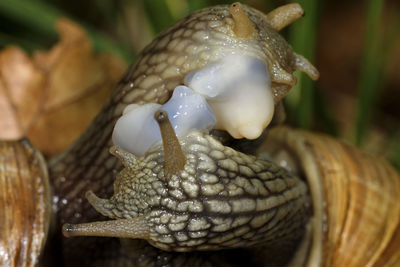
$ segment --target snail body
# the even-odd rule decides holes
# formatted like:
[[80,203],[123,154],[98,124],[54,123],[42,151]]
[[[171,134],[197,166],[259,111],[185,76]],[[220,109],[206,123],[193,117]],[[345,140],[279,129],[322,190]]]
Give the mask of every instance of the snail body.
[[[66,236],[76,235],[118,236],[123,238],[142,238],[148,240],[154,246],[169,251],[216,250],[259,245],[269,241],[279,244],[278,241],[296,240],[300,238],[310,213],[310,202],[305,184],[297,177],[290,175],[285,170],[266,160],[260,159],[236,151],[223,145],[212,137],[199,131],[192,132],[179,142],[175,136],[167,138],[168,134],[175,135],[171,126],[171,133],[166,133],[161,126],[164,145],[156,145],[144,157],[136,158],[132,154],[117,147],[111,148],[112,153],[122,161],[125,167],[117,177],[114,185],[114,193],[110,200],[100,199],[91,192],[86,196],[95,209],[104,215],[118,220],[65,226],[63,230]],[[179,160],[185,161],[179,169]],[[178,146],[178,152],[174,152],[174,146]],[[273,234],[279,232],[279,239]],[[175,137],[176,143],[170,140]]]
[[[208,124],[199,128],[190,124],[180,137],[164,111],[159,110],[168,101],[176,87],[184,85],[206,99],[216,118],[216,125],[234,135],[234,130],[240,128],[220,122],[222,116],[202,88],[204,83],[197,83],[192,77],[208,77],[215,66],[223,66],[223,60],[237,54],[262,62],[269,77],[263,81],[271,92],[271,103],[276,105],[296,82],[292,73],[296,69],[304,71],[313,79],[318,79],[318,72],[307,60],[294,52],[277,32],[304,14],[298,4],[287,5],[265,14],[236,2],[230,6],[217,6],[195,12],[173,25],[146,47],[118,85],[111,98],[89,128],[71,148],[61,155],[49,161],[48,168],[54,192],[53,202],[58,230],[64,223],[63,232],[67,237],[76,235],[120,237],[120,240],[107,238],[61,238],[58,233],[52,241],[61,246],[63,251],[62,261],[65,266],[80,264],[86,266],[244,266],[250,264],[263,266],[267,263],[273,266],[393,266],[400,263],[399,246],[399,175],[385,161],[378,161],[332,138],[280,127],[271,130],[255,157],[235,150],[211,136]],[[143,155],[135,155],[113,144],[111,140],[114,125],[129,104],[143,106],[148,103],[158,104],[149,114],[154,114],[161,140],[153,140],[143,149]],[[351,246],[364,249],[353,253],[348,253]],[[137,106],[124,112],[138,112]],[[237,138],[249,132],[240,130]],[[280,161],[282,152],[286,156]],[[353,242],[363,243],[360,247]],[[380,214],[376,219],[372,214]],[[374,243],[377,238],[382,242]],[[265,128],[267,123],[260,123]]]
[[[216,7],[200,11],[189,16],[174,25],[160,36],[144,50],[143,54],[138,60],[132,68],[133,72],[128,74],[134,89],[124,97],[129,99],[131,94],[139,95],[142,89],[143,84],[151,87],[151,94],[154,98],[150,102],[158,102],[161,97],[155,97],[154,93],[155,92],[162,92],[169,95],[174,86],[184,84],[190,87],[196,92],[201,94],[204,87],[220,90],[226,90],[220,88],[225,86],[226,81],[217,80],[216,85],[212,83],[204,86],[204,82],[208,83],[207,75],[214,74],[218,80],[222,76],[228,76],[225,80],[229,80],[229,72],[233,70],[229,65],[233,65],[232,60],[225,64],[224,59],[230,59],[232,55],[236,56],[232,59],[245,64],[244,71],[248,68],[254,71],[254,65],[262,65],[264,69],[265,79],[251,78],[249,80],[260,80],[263,85],[265,82],[265,87],[271,87],[271,104],[277,103],[284,95],[289,87],[295,83],[295,79],[292,73],[296,68],[305,70],[312,78],[318,78],[318,73],[312,65],[306,60],[292,51],[290,47],[278,33],[267,22],[265,15],[251,8],[243,6],[237,2],[231,6]],[[165,211],[168,207],[173,213],[184,213],[188,210],[175,210],[171,207],[177,208],[183,205],[195,206],[199,201],[195,199],[200,196],[189,190],[199,186],[199,175],[194,175],[193,171],[187,181],[178,184],[189,188],[173,196],[171,195],[159,196],[158,202],[149,204],[145,201],[154,202],[154,198],[149,200],[145,196],[145,192],[140,192],[136,189],[144,187],[145,181],[137,182],[138,186],[132,185],[128,186],[129,190],[126,188],[122,189],[116,184],[131,184],[126,181],[120,183],[121,179],[117,179],[115,186],[115,192],[121,192],[114,195],[109,203],[103,199],[97,199],[93,194],[89,194],[88,198],[95,208],[104,215],[120,219],[114,222],[118,224],[124,234],[118,234],[114,229],[111,234],[101,230],[97,235],[101,235],[125,237],[136,237],[135,233],[127,234],[126,231],[127,227],[121,226],[122,222],[128,224],[141,225],[137,227],[142,229],[138,235],[138,237],[147,239],[157,246],[164,249],[180,251],[222,249],[228,247],[243,247],[244,245],[235,244],[235,240],[231,240],[231,245],[214,244],[205,242],[204,246],[200,246],[200,240],[191,238],[187,239],[177,237],[172,241],[171,239],[172,235],[165,230],[146,229],[146,235],[142,232],[144,226],[152,225],[159,228],[165,228],[165,222],[159,223],[154,222],[164,213],[166,217],[173,216]],[[269,210],[270,206],[269,202],[273,202],[272,206],[280,206],[286,203],[285,199],[296,199],[300,195],[305,195],[304,199],[301,197],[299,203],[304,203],[301,205],[293,205],[293,209],[287,212],[293,216],[287,215],[285,206],[282,211],[281,217],[284,214],[291,218],[297,217],[293,215],[298,211],[303,210],[305,214],[308,208],[302,207],[308,203],[306,190],[299,187],[287,192],[288,196],[282,197],[275,203],[272,191],[266,184],[264,190],[260,189],[262,191],[269,192],[259,196],[255,193],[240,201],[240,195],[238,192],[235,197],[230,195],[235,187],[240,187],[240,184],[235,184],[229,180],[233,180],[237,176],[238,180],[246,181],[244,174],[240,178],[240,172],[231,170],[230,177],[226,177],[229,182],[226,182],[226,187],[220,195],[211,196],[212,190],[208,189],[209,199],[213,198],[230,197],[237,198],[236,201],[231,200],[237,211],[237,215],[232,214],[233,217],[238,217],[242,214],[241,223],[247,220],[238,206],[245,201],[251,204],[247,207],[249,213],[250,209],[257,210],[260,216],[255,216],[259,219],[258,226],[264,226],[264,230],[256,229],[253,231],[254,238],[249,238],[249,245],[261,244],[264,239],[260,234],[255,234],[256,231],[265,231],[270,228],[266,225],[271,216],[275,217]],[[204,209],[196,214],[195,212],[190,216],[193,222],[186,222],[188,229],[196,229],[196,227],[189,227],[197,222],[209,221],[214,217],[219,224],[221,229],[227,224],[228,218],[223,219],[217,217],[218,206],[224,203],[224,201],[211,201],[207,203],[207,208],[198,206],[198,209]],[[89,228],[89,224],[81,225],[82,229],[77,231],[77,226],[68,225],[64,230],[65,235],[75,235],[79,233],[86,235],[90,235],[99,230],[99,224],[95,223],[95,228]],[[172,63],[168,68],[180,73],[169,77],[163,76],[163,73],[159,74],[155,71],[164,63],[163,55],[168,54],[168,60]],[[192,151],[185,151],[194,157],[192,162],[181,163],[182,166],[196,170],[196,168],[205,164],[206,160],[199,160],[198,152]],[[228,108],[228,112],[222,111],[217,112],[215,107],[212,108],[217,118],[217,125],[222,125],[220,118],[230,114],[232,108]],[[248,174],[246,178],[253,178],[258,184],[262,184],[268,180],[270,175],[262,178],[256,174]],[[127,214],[126,208],[133,203],[138,201],[142,203],[140,204],[144,209],[138,211],[133,207],[134,212]],[[167,166],[169,161],[177,164],[180,162],[166,152],[163,158]],[[159,181],[165,183],[169,179],[165,173],[153,173],[149,177],[160,175]],[[275,169],[265,162],[266,168],[250,170],[250,172],[259,171],[264,175],[268,168]],[[280,181],[280,190],[285,191],[286,185],[289,189],[293,185],[293,181],[288,182],[288,186],[282,181]],[[177,53],[182,54],[182,50],[184,55],[185,60],[178,61],[173,61]],[[300,230],[292,227],[299,232],[291,237],[293,239],[299,239],[304,229]],[[244,226],[242,230],[238,230],[238,238],[246,234],[246,230]],[[229,171],[218,167],[220,174],[216,175],[222,179],[222,174]],[[217,241],[223,234],[219,233],[215,230],[213,235]],[[245,110],[258,105],[254,105],[254,101],[248,102],[248,107],[242,108]],[[231,133],[237,128],[228,126],[228,128],[221,128]],[[163,190],[167,192],[174,192],[173,188],[168,185]],[[178,194],[190,196],[186,199],[177,199]],[[248,95],[252,95],[251,86],[245,86],[242,90],[249,89]],[[148,76],[143,75],[143,68],[147,65]],[[105,222],[103,226],[110,230],[110,222]],[[155,76],[160,75],[162,79],[157,84]],[[148,173],[151,169],[143,169],[138,173]],[[158,214],[157,219],[150,219],[148,216],[152,217],[152,214]],[[262,130],[257,130],[257,135],[252,138],[256,138],[261,134]],[[201,233],[197,230],[199,237],[206,234],[205,230]],[[169,140],[176,139],[175,134],[171,134]],[[136,175],[131,173],[131,181],[133,182]],[[179,243],[176,247],[167,244],[169,243]],[[234,162],[229,156],[225,162]],[[239,101],[232,97],[226,101]],[[298,228],[304,228],[304,223],[300,223]],[[136,104],[144,104],[140,100],[136,100]],[[164,147],[170,143],[170,141],[164,141]],[[213,96],[216,92],[211,91],[209,97]],[[238,127],[239,136],[243,133]],[[135,200],[131,197],[142,196]],[[157,165],[161,164],[161,159],[155,164]],[[237,164],[236,169],[240,165],[243,170],[244,166]],[[161,198],[170,197],[168,201]],[[207,222],[206,224],[211,227],[212,223]],[[131,192],[131,195],[124,193],[127,191]],[[163,205],[159,203],[163,201],[167,203]],[[130,122],[131,126],[138,123]],[[153,62],[150,67],[147,62]],[[232,226],[236,228],[237,221]],[[247,236],[253,234],[250,230]],[[185,232],[177,233],[178,234],[185,235]],[[232,73],[231,78],[237,76]],[[135,126],[142,130],[142,126]],[[274,182],[270,180],[272,188]],[[117,205],[121,211],[117,212]],[[165,239],[165,242],[160,241],[161,238]],[[253,58],[258,61],[254,64]],[[124,144],[130,141],[125,139]],[[291,10],[293,5],[287,7]],[[216,230],[218,225],[213,225]],[[236,82],[231,83],[230,88]],[[193,201],[192,205],[187,201]],[[195,235],[194,230],[190,234]],[[173,201],[177,202],[174,207]],[[179,238],[183,239],[180,244]],[[245,158],[248,162],[252,160]],[[258,163],[261,167],[264,164]],[[178,174],[177,178],[182,179]],[[151,189],[157,192],[156,188]],[[194,242],[196,245],[189,245]],[[183,65],[178,65],[180,61]],[[243,123],[247,123],[245,118]],[[235,157],[240,158],[245,155]],[[277,221],[280,217],[276,216]],[[307,216],[304,216],[304,222]],[[86,234],[83,228],[87,230]],[[249,126],[250,129],[255,127]],[[255,206],[257,201],[258,207]],[[211,70],[207,69],[211,66]],[[227,95],[231,95],[228,91]],[[136,108],[133,112],[137,112]],[[249,121],[253,121],[251,117]],[[261,123],[265,127],[265,123]],[[157,210],[159,206],[161,210]],[[202,218],[199,214],[203,214]],[[289,222],[294,226],[293,222]],[[214,161],[209,159],[209,162]],[[203,191],[207,190],[202,188]]]

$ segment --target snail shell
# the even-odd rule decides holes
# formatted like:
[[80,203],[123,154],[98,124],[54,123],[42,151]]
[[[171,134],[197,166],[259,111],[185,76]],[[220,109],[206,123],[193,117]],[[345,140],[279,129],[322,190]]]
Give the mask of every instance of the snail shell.
[[50,222],[51,206],[50,189],[46,164],[42,156],[26,139],[18,141],[0,141],[0,200],[3,204],[0,210],[0,266],[37,266],[46,240]]
[[309,237],[309,250],[303,266],[400,266],[400,175],[385,160],[374,157],[363,152],[356,148],[325,135],[306,132],[285,127],[276,127],[270,131],[267,141],[260,147],[260,151],[266,152],[278,160],[283,153],[287,153],[298,170],[307,181],[311,192],[313,207],[312,232]]

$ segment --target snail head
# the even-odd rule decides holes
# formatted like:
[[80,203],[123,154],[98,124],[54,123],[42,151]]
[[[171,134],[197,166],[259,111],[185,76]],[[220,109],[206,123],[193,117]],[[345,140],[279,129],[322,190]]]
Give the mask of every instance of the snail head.
[[[289,238],[297,238],[289,229],[293,229],[292,222],[282,223],[282,218],[297,216],[291,210],[284,207],[290,203],[296,203],[297,211],[307,209],[304,202],[299,196],[306,193],[307,189],[303,183],[272,163],[243,154],[223,145],[208,134],[195,130],[191,132],[182,140],[178,140],[165,111],[157,111],[155,117],[161,131],[163,144],[157,143],[144,156],[138,157],[115,146],[110,149],[111,153],[122,161],[124,168],[117,176],[114,186],[114,194],[109,200],[99,198],[92,192],[87,192],[87,199],[97,211],[115,220],[80,224],[64,224],[63,229],[64,236],[106,236],[145,239],[158,248],[177,251],[208,250],[253,246],[274,238],[271,233],[282,229]],[[303,223],[299,219],[296,223]]]

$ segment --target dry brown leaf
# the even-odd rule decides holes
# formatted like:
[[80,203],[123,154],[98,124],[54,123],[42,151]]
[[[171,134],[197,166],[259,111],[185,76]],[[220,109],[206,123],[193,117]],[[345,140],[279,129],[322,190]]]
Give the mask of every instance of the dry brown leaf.
[[40,70],[36,68],[34,64],[25,52],[15,47],[10,47],[3,50],[0,54],[0,116],[0,139],[14,139],[21,138],[31,122],[38,114],[44,93],[43,88],[45,84],[45,75]]
[[20,49],[15,47],[9,47],[0,51],[0,139],[16,139],[27,136],[39,150],[48,155],[52,155],[61,152],[77,138],[99,111],[125,70],[126,65],[119,59],[107,54],[95,54],[90,41],[83,29],[71,21],[63,19],[58,21],[57,26],[60,33],[60,40],[49,52],[35,52],[33,59]]

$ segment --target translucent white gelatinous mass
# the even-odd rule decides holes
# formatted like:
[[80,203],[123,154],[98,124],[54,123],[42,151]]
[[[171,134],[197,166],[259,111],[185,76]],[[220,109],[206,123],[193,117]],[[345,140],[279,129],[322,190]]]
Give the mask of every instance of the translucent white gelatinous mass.
[[153,104],[137,105],[133,104],[126,107],[124,113],[118,120],[115,125],[112,137],[113,143],[121,148],[138,156],[142,155],[149,149],[152,144],[161,139],[160,131],[157,124],[154,120],[153,115],[162,106],[158,104]]
[[216,122],[215,116],[204,98],[200,95],[195,93],[189,88],[185,86],[176,87],[170,100],[163,105],[155,104],[135,105],[128,105],[123,112],[123,116],[119,118],[114,128],[112,139],[115,144],[137,156],[143,155],[152,145],[161,140],[160,130],[154,118],[154,114],[157,110],[161,109],[166,111],[177,136],[181,137],[185,135],[192,129],[205,130],[209,130],[213,128]]
[[192,129],[203,130],[210,130],[216,125],[216,119],[210,107],[203,96],[199,95],[189,88],[185,86],[179,86],[175,88],[171,99],[162,106],[162,109],[168,112],[169,118],[177,136],[183,136]]
[[254,139],[260,136],[262,132],[271,121],[274,111],[274,104],[269,74],[264,63],[254,57],[238,55],[230,55],[213,64],[196,71],[189,73],[185,78],[185,84],[196,92],[204,96],[214,112],[217,119],[216,128],[228,131],[235,138],[243,138]]
[[184,81],[187,86],[180,86],[176,87],[170,100],[163,105],[155,104],[138,105],[134,104],[126,107],[121,118],[116,123],[113,134],[113,143],[138,156],[143,155],[152,145],[161,140],[160,132],[157,124],[153,117],[158,108],[167,111],[172,125],[178,137],[184,137],[191,129],[209,130],[213,127],[227,131],[235,138],[243,138],[254,139],[258,137],[271,121],[274,110],[274,104],[269,74],[264,63],[253,57],[232,54],[217,62],[201,69],[190,73],[186,76]]

